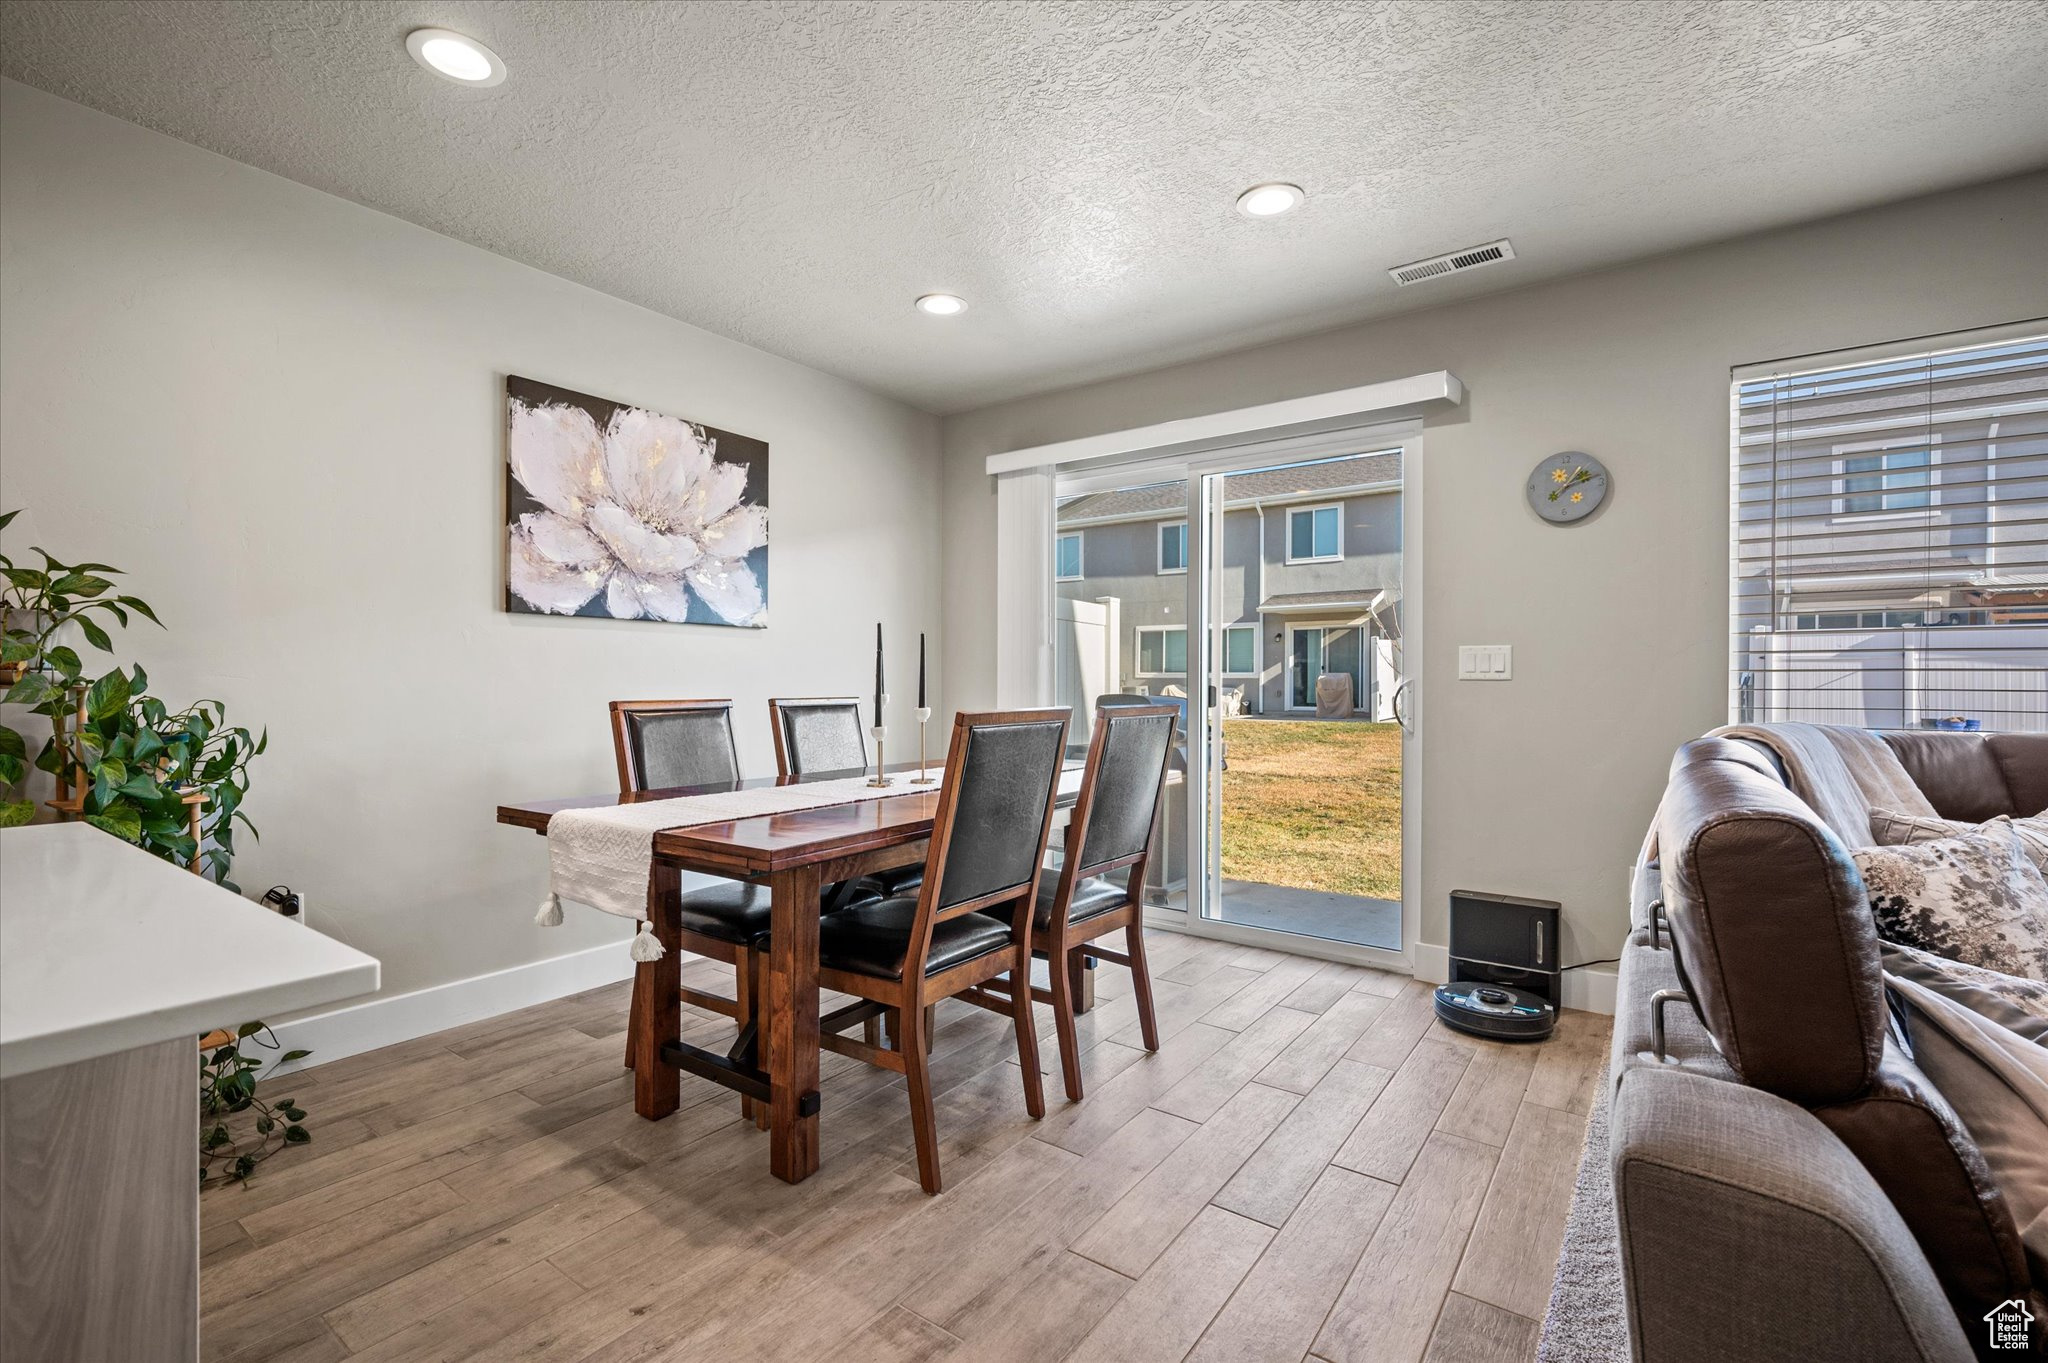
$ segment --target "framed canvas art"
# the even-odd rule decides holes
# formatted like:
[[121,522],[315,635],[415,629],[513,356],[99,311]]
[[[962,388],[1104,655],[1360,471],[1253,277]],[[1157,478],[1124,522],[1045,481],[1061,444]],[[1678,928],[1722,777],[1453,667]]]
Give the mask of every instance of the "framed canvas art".
[[767,622],[768,552],[768,444],[643,408],[511,376],[506,381],[508,424],[506,483],[506,608],[513,612],[762,628]]

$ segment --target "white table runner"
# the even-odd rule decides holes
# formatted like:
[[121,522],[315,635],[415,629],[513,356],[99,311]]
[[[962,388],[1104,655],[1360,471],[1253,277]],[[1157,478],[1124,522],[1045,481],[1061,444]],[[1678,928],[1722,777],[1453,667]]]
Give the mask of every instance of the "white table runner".
[[[570,900],[614,915],[644,920],[654,834],[659,831],[937,791],[944,768],[933,767],[930,784],[911,784],[909,776],[900,774],[889,787],[874,787],[865,776],[779,786],[766,786],[637,803],[558,811],[550,819],[546,834],[550,856],[551,890],[535,921],[547,927],[562,922],[561,901]],[[658,960],[664,950],[644,921],[631,946],[634,960]]]

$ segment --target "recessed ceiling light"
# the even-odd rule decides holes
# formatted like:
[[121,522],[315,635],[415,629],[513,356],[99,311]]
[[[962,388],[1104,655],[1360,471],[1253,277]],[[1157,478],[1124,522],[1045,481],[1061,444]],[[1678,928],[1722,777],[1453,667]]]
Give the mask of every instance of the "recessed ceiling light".
[[416,61],[438,75],[460,84],[479,87],[494,86],[503,82],[507,74],[504,63],[495,53],[475,40],[446,29],[425,28],[412,31],[406,38],[407,49]]
[[1237,210],[1248,217],[1265,218],[1282,215],[1300,206],[1306,198],[1301,187],[1286,183],[1271,183],[1254,186],[1244,191],[1236,201]]
[[957,314],[965,310],[967,306],[965,300],[953,295],[941,293],[923,295],[916,300],[915,305],[919,310],[931,315],[940,316],[948,316]]

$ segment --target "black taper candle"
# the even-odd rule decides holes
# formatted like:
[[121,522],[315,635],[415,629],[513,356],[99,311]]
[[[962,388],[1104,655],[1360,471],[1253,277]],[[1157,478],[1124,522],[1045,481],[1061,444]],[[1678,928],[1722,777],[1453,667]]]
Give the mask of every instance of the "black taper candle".
[[919,667],[917,705],[921,710],[927,706],[926,691],[926,657],[925,634],[920,631]]
[[883,706],[884,678],[882,626],[878,621],[877,628],[877,640],[874,706],[874,726],[880,728],[883,724]]

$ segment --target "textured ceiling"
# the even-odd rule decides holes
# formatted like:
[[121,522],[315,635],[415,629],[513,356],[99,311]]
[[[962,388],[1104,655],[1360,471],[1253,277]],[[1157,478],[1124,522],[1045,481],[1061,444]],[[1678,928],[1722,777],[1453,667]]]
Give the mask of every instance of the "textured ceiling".
[[[514,3],[360,0],[7,0],[0,8],[0,67],[7,75],[940,412],[1189,358],[2048,164],[2048,6],[2040,3],[1203,3]],[[503,55],[511,78],[493,90],[457,88],[409,61],[403,35],[426,24],[466,31]],[[1522,258],[1450,281],[1397,291],[1385,267],[1507,234]],[[1291,218],[1255,223],[1233,213],[1236,191],[1270,178],[1302,183],[1310,202]],[[933,289],[964,294],[970,312],[946,321],[914,313],[910,300]]]

